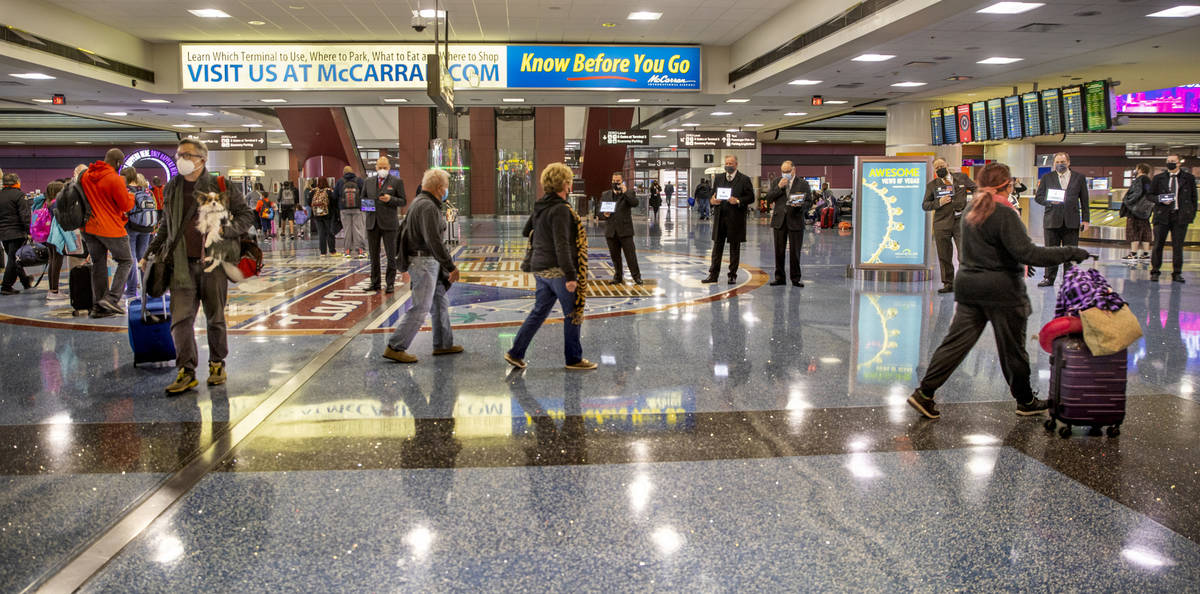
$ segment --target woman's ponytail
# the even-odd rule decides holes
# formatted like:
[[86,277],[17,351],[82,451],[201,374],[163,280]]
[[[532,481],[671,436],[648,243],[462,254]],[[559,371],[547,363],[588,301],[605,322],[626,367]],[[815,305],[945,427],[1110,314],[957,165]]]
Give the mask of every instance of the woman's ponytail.
[[972,226],[978,226],[988,218],[995,210],[997,201],[1002,199],[1007,201],[1007,197],[1000,195],[999,190],[1008,185],[1011,179],[1011,172],[1009,167],[1001,163],[991,163],[984,166],[976,180],[977,188],[977,194],[973,200],[970,210],[966,216],[966,222]]

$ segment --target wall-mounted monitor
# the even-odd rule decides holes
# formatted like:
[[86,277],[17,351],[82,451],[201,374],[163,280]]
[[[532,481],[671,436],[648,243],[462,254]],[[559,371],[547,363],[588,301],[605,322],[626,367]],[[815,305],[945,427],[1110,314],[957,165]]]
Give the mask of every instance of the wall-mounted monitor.
[[1084,96],[1087,131],[1092,132],[1106,131],[1111,128],[1111,107],[1108,81],[1091,81],[1084,85]]
[[937,146],[945,143],[944,137],[942,116],[941,109],[934,109],[930,111],[931,135],[931,144]]
[[1115,113],[1122,114],[1151,115],[1176,114],[1200,114],[1200,83],[1116,96],[1113,101]]
[[1061,98],[1059,89],[1048,89],[1041,92],[1041,105],[1043,116],[1045,126],[1043,132],[1048,135],[1058,135],[1063,133]]
[[957,130],[960,143],[971,143],[973,140],[973,128],[971,116],[971,108],[969,104],[964,104],[956,107],[956,112]]
[[971,104],[971,111],[973,127],[973,134],[975,142],[982,142],[990,140],[987,116],[987,103],[982,101]]
[[955,144],[959,143],[957,122],[955,107],[942,108],[943,124],[944,144]]
[[1082,86],[1071,86],[1061,88],[1061,94],[1063,114],[1064,132],[1072,134],[1086,132],[1086,123],[1084,114],[1083,93]]
[[1024,135],[1021,102],[1020,96],[1012,96],[1003,98],[1004,110],[1004,120],[1006,132],[1006,138],[1011,139],[1021,139]]
[[1021,94],[1021,100],[1023,116],[1023,125],[1025,135],[1031,137],[1043,135],[1040,96],[1037,91]]
[[1006,139],[1003,103],[1003,98],[995,98],[987,100],[987,111],[989,130],[989,139],[995,141]]

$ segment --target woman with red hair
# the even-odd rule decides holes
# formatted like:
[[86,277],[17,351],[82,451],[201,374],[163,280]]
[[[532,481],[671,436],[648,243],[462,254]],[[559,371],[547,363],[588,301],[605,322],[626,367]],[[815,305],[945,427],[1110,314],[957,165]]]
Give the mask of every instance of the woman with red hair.
[[1036,398],[1030,383],[1030,366],[1025,344],[1027,320],[1032,311],[1025,287],[1024,265],[1047,266],[1086,259],[1090,253],[1076,247],[1040,247],[1033,244],[1017,212],[1011,207],[1008,197],[1012,189],[1010,167],[999,163],[985,165],[976,180],[978,188],[962,219],[960,269],[954,281],[956,310],[946,337],[934,353],[920,385],[908,399],[909,404],[927,418],[935,419],[941,416],[934,403],[935,391],[943,385],[975,344],[988,323],[992,324],[1003,374],[1017,403],[1016,414],[1024,416],[1040,414],[1049,407],[1046,400]]

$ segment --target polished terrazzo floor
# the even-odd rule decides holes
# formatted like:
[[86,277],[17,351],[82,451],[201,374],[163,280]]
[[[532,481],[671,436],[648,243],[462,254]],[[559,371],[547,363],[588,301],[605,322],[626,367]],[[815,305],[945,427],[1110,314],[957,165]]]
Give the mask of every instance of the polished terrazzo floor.
[[[656,225],[639,220],[637,244],[648,288],[610,287],[589,302],[583,351],[601,367],[585,375],[562,371],[560,326],[550,324],[535,338],[525,373],[512,373],[501,358],[529,304],[527,280],[512,270],[522,247],[517,219],[466,221],[457,254],[467,278],[452,291],[452,315],[464,356],[432,358],[428,331],[409,349],[423,361],[406,367],[380,360],[390,326],[407,305],[404,287],[391,297],[364,295],[364,262],[317,256],[311,242],[274,243],[266,275],[233,291],[230,384],[169,399],[160,392],[173,373],[169,368],[133,368],[121,320],[91,321],[45,305],[41,290],[0,298],[0,331],[5,389],[0,399],[0,591],[37,589],[120,521],[142,514],[184,466],[205,468],[107,562],[78,581],[86,591],[592,591],[596,590],[1015,591],[1188,591],[1200,582],[1200,382],[1200,262],[1189,253],[1186,285],[1149,283],[1146,267],[1124,265],[1118,248],[1098,248],[1101,269],[1141,319],[1147,336],[1130,350],[1129,416],[1118,439],[1049,435],[1037,419],[1018,419],[1002,382],[990,330],[939,395],[944,419],[922,422],[904,403],[954,314],[952,298],[934,293],[935,284],[860,285],[845,278],[852,239],[836,232],[806,233],[803,288],[765,286],[773,266],[768,228],[753,224],[737,285],[701,285],[709,243],[708,224],[665,215]],[[1054,293],[1031,280],[1032,333],[1053,315]],[[612,274],[600,233],[594,227],[591,260],[601,278]],[[1039,390],[1046,393],[1048,357],[1031,341]],[[208,462],[202,452],[229,450]]]

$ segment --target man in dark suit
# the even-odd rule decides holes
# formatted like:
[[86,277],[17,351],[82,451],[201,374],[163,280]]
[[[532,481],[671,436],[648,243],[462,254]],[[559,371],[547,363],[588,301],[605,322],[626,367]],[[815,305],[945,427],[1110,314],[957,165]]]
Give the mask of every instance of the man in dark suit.
[[[1042,177],[1035,194],[1035,201],[1044,207],[1043,223],[1045,243],[1046,247],[1065,246],[1078,247],[1079,232],[1086,231],[1090,219],[1086,178],[1081,174],[1070,171],[1070,161],[1067,153],[1061,152],[1054,155],[1054,170]],[[1053,286],[1057,275],[1058,265],[1046,266],[1044,279],[1038,284],[1039,288]]]
[[399,228],[399,211],[406,203],[403,181],[398,177],[390,174],[390,161],[385,157],[379,157],[376,166],[377,176],[373,179],[362,180],[363,196],[361,202],[361,209],[365,214],[365,224],[370,262],[370,283],[369,292],[376,292],[380,290],[381,242],[387,258],[385,284],[383,288],[387,294],[393,293],[396,274],[396,258],[397,236]]
[[787,282],[784,267],[785,249],[790,246],[788,253],[789,268],[793,286],[800,287],[805,286],[801,279],[800,256],[805,225],[804,215],[813,203],[813,195],[810,187],[806,180],[796,177],[791,160],[782,162],[781,169],[782,177],[767,194],[766,199],[772,206],[773,215],[771,221],[774,237],[775,277],[770,286],[781,286]]
[[960,226],[961,216],[967,205],[967,194],[976,190],[976,184],[967,176],[961,173],[951,173],[945,158],[937,157],[933,163],[936,177],[927,184],[926,190],[922,206],[924,211],[934,211],[933,235],[939,261],[943,286],[938,292],[944,294],[953,292],[953,282],[955,273],[953,257],[960,244]]
[[1168,232],[1171,234],[1173,258],[1172,281],[1183,283],[1182,271],[1184,242],[1188,227],[1194,219],[1197,211],[1197,194],[1195,177],[1190,173],[1181,169],[1182,161],[1177,153],[1167,157],[1165,170],[1154,177],[1151,184],[1151,194],[1157,202],[1153,214],[1154,246],[1151,261],[1151,281],[1159,281],[1163,250]]
[[735,284],[739,265],[741,244],[746,238],[746,214],[748,209],[755,201],[753,185],[749,177],[737,171],[738,163],[736,156],[727,155],[724,160],[725,173],[716,175],[713,186],[713,192],[710,202],[715,213],[712,236],[714,242],[712,258],[709,274],[702,282],[707,283],[717,282],[722,262],[724,247],[727,240],[730,246],[729,284]]
[[623,274],[622,251],[635,284],[639,285],[643,284],[633,239],[634,231],[631,209],[637,207],[639,202],[635,192],[624,184],[622,173],[614,172],[611,179],[612,187],[602,193],[600,204],[600,220],[605,222],[605,236],[614,268],[613,284],[623,284]]

